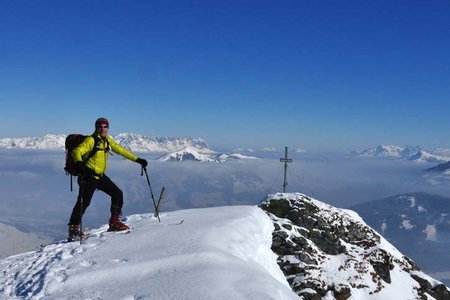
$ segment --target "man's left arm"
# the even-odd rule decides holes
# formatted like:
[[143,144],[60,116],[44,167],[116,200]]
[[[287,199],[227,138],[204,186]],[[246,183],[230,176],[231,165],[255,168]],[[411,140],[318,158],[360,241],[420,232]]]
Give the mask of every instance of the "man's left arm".
[[118,154],[132,161],[136,162],[140,164],[144,167],[146,167],[148,163],[145,159],[138,158],[137,156],[130,151],[123,147],[117,143],[110,137],[108,135],[108,142],[113,152]]

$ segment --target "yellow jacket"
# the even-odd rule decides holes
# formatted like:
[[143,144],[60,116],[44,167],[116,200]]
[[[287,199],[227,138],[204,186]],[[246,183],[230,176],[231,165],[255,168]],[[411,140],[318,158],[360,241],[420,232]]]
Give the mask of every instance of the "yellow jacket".
[[[86,137],[72,152],[72,156],[75,163],[79,161],[85,161],[85,166],[91,170],[97,175],[102,176],[105,172],[107,168],[109,151],[110,150],[132,161],[136,161],[138,157],[126,149],[121,146],[117,143],[108,135],[106,139],[102,139],[99,135],[97,135],[98,141],[97,145],[95,145],[95,139],[91,136]],[[88,158],[89,155],[96,146],[98,150],[92,157]],[[110,148],[108,150],[108,142]]]

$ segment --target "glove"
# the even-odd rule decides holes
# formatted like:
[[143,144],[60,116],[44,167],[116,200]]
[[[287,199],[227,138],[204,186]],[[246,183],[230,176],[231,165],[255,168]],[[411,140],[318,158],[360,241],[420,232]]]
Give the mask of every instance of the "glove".
[[148,163],[147,160],[139,158],[137,158],[136,162],[140,164],[143,168],[147,167]]
[[80,175],[85,175],[86,171],[86,167],[84,163],[81,161],[79,161],[75,163],[75,167],[77,171]]

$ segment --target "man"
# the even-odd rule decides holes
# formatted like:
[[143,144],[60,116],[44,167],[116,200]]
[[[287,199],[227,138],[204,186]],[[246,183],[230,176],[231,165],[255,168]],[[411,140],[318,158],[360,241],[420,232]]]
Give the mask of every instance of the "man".
[[110,210],[111,214],[108,231],[116,231],[129,230],[129,227],[121,222],[121,217],[123,202],[123,194],[120,188],[117,187],[105,173],[107,166],[109,151],[112,151],[130,160],[138,163],[143,167],[147,167],[147,161],[138,157],[118,144],[108,135],[109,127],[109,121],[105,118],[98,118],[95,123],[95,131],[93,135],[87,137],[72,151],[72,155],[76,168],[80,175],[78,178],[79,190],[79,195],[71,215],[69,223],[69,235],[68,240],[73,241],[79,239],[80,235],[80,225],[82,216],[89,205],[96,189],[100,190],[111,196],[111,205]]

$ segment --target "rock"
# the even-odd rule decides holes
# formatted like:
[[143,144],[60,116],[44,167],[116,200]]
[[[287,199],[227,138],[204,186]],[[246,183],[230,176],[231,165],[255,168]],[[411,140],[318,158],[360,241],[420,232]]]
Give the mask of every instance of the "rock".
[[289,194],[278,193],[270,196],[259,205],[272,220],[275,228],[272,237],[272,250],[278,257],[277,261],[293,291],[305,299],[349,299],[358,289],[357,296],[361,297],[361,291],[369,298],[373,296],[379,299],[390,299],[383,296],[387,285],[399,284],[399,289],[404,289],[404,283],[394,281],[391,273],[395,268],[397,272],[405,272],[409,274],[411,290],[405,291],[405,295],[409,295],[413,298],[420,299],[426,294],[430,295],[437,299],[450,299],[450,290],[443,284],[432,285],[412,260],[402,254],[374,231],[355,213],[351,211],[338,209],[299,193]]

